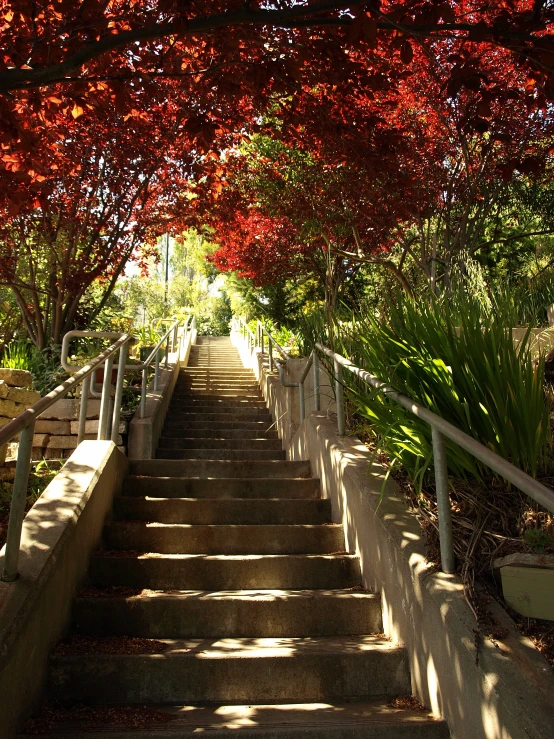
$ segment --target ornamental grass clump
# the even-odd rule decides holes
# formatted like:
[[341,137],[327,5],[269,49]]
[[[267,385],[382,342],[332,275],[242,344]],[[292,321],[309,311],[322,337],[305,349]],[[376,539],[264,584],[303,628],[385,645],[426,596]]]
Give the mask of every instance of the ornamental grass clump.
[[[469,300],[454,303],[433,299],[420,302],[405,298],[398,304],[388,306],[388,316],[377,317],[368,311],[356,317],[348,333],[339,330],[339,350],[357,364],[433,411],[532,476],[544,473],[551,467],[550,410],[544,387],[544,359],[534,361],[530,349],[530,331],[518,342],[514,341],[509,321],[511,312],[506,316],[498,304],[489,309]],[[358,414],[369,421],[379,451],[385,452],[393,465],[401,464],[419,489],[432,466],[431,427],[379,392],[356,380],[347,371],[345,381]],[[489,469],[452,442],[446,440],[449,473],[460,479],[475,478],[482,481],[494,475]]]

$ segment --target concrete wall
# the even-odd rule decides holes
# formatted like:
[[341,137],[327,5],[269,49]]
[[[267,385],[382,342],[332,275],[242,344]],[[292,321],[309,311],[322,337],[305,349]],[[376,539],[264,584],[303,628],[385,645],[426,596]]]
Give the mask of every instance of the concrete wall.
[[334,521],[344,523],[347,551],[359,553],[364,586],[382,593],[384,631],[394,640],[406,645],[410,655],[413,692],[422,702],[447,719],[454,739],[501,739],[546,738],[554,736],[554,679],[550,666],[527,639],[519,635],[504,610],[495,606],[495,616],[509,635],[501,641],[482,640],[477,649],[475,637],[475,618],[464,597],[462,584],[459,577],[432,572],[426,562],[425,546],[420,526],[393,480],[387,481],[384,496],[380,505],[384,469],[378,465],[370,466],[370,451],[355,437],[337,437],[335,423],[321,414],[313,413],[300,427],[289,448],[290,460],[311,460],[313,475],[320,478],[323,496],[331,499]]
[[[359,553],[364,586],[382,594],[384,629],[388,636],[407,647],[410,657],[413,693],[436,713],[446,717],[454,739],[550,739],[554,734],[554,680],[551,668],[529,640],[519,634],[505,611],[493,601],[488,606],[498,624],[508,634],[501,641],[484,638],[476,641],[476,620],[465,599],[459,577],[435,573],[427,566],[425,545],[420,526],[394,481],[388,479],[381,499],[385,469],[375,463],[370,469],[371,454],[356,436],[338,438],[331,386],[324,391],[323,411],[310,413],[303,424],[299,423],[296,389],[282,388],[277,377],[269,374],[259,353],[251,354],[237,335],[234,339],[246,365],[254,369],[291,460],[311,460],[313,475],[320,478],[323,497],[332,499],[333,521],[344,524],[347,551]],[[297,380],[302,371],[305,360],[292,360],[286,376]]]
[[[114,495],[120,492],[123,478],[127,469],[127,459],[111,441],[83,441],[26,516],[23,525],[19,571],[19,578],[13,583],[0,583],[0,735],[2,739],[14,736],[18,723],[32,711],[42,691],[49,652],[68,627],[74,593],[87,572],[90,554],[99,544],[105,519],[111,509]],[[0,568],[5,557],[0,552]]]

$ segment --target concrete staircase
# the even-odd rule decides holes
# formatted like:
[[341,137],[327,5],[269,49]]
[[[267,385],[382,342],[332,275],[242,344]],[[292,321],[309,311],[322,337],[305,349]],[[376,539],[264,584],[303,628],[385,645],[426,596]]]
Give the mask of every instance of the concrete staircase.
[[[104,548],[91,559],[90,586],[76,597],[72,633],[52,654],[48,686],[49,699],[65,705],[88,704],[80,719],[54,714],[48,737],[86,737],[101,733],[103,737],[197,737],[252,739],[443,739],[449,735],[445,724],[424,712],[391,704],[392,698],[411,694],[406,650],[382,637],[380,595],[362,590],[357,556],[345,552],[342,526],[332,523],[329,501],[320,499],[318,480],[311,478],[309,462],[287,462],[252,372],[245,370],[229,339],[200,337],[187,368],[182,371],[171,403],[155,460],[132,461],[122,496],[116,502],[114,520],[106,524]],[[133,715],[128,706],[138,705],[144,722],[118,728],[118,715]]]

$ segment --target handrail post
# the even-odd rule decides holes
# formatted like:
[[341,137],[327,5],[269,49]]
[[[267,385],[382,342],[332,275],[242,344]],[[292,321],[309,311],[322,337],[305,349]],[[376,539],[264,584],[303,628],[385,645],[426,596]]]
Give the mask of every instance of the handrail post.
[[156,392],[158,391],[159,381],[159,371],[160,367],[159,350],[156,354],[155,361],[154,385],[154,391]]
[[22,527],[25,512],[31,461],[35,422],[34,420],[21,431],[18,449],[17,460],[6,543],[4,566],[2,581],[13,582],[17,577]]
[[77,444],[80,444],[84,438],[86,429],[87,411],[88,399],[90,388],[90,376],[88,376],[83,380],[81,392],[81,399],[79,415],[79,420]]
[[345,420],[344,397],[344,390],[342,382],[342,365],[334,358],[335,389],[338,435],[342,437],[345,433]]
[[140,412],[140,418],[144,418],[145,414],[146,406],[146,393],[147,387],[148,367],[144,366],[142,370],[141,387]]
[[269,352],[269,372],[273,372],[274,368],[273,349],[273,343],[272,339],[268,334]]
[[453,547],[453,535],[451,511],[451,506],[448,487],[448,472],[444,436],[432,426],[433,455],[435,474],[435,482],[438,512],[438,520],[441,560],[441,566],[444,573],[451,574],[455,572],[455,559]]
[[169,365],[169,352],[170,340],[169,335],[166,340],[165,357],[165,368],[167,369]]
[[319,411],[321,406],[320,384],[319,373],[319,363],[317,354],[314,348],[312,352],[312,366],[313,372],[314,394],[314,406],[316,411]]
[[263,330],[261,330],[260,333],[260,341],[261,353],[263,354],[265,350],[265,335]]
[[101,400],[97,440],[106,440],[108,437],[108,428],[110,407],[111,389],[111,377],[113,365],[113,355],[110,355],[104,364],[104,375]]
[[299,394],[300,422],[302,423],[305,419],[305,390],[303,382],[299,382],[298,386]]
[[118,369],[117,376],[112,420],[111,439],[114,443],[116,442],[119,434],[119,425],[121,414],[121,410],[123,390],[123,384],[128,352],[128,343],[124,343],[121,347],[119,351]]

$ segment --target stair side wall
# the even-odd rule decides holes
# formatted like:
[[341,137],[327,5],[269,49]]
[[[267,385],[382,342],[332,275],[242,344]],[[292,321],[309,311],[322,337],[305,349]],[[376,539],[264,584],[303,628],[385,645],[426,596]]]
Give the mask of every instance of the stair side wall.
[[[14,737],[17,727],[34,708],[42,692],[50,651],[68,628],[75,591],[85,578],[91,553],[100,543],[105,519],[110,513],[114,497],[120,492],[128,463],[126,458],[111,441],[83,441],[27,515],[23,523],[19,578],[13,583],[0,582],[0,739]],[[0,555],[0,567],[3,567],[3,551]]]

